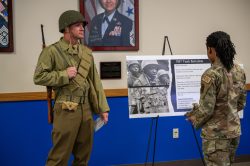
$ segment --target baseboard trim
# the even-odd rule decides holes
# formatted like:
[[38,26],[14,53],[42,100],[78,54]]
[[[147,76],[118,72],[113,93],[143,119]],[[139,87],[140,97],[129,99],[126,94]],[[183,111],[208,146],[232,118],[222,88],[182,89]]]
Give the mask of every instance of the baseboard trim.
[[248,155],[242,155],[236,156],[235,161],[235,163],[246,162],[250,162],[250,154]]

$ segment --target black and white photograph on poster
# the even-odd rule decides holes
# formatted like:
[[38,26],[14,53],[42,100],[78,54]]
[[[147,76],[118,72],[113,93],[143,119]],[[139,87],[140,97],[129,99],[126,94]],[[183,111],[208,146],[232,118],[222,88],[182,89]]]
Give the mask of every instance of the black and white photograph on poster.
[[167,87],[161,86],[163,87],[157,87],[154,86],[150,87],[143,87],[129,88],[129,96],[131,96],[131,99],[129,103],[130,105],[130,114],[136,115],[145,114],[156,114],[165,113],[169,112],[168,102],[167,95]]
[[128,83],[129,117],[134,118],[152,117],[161,116],[179,116],[184,114],[191,109],[193,103],[198,102],[199,98],[200,84],[201,75],[206,69],[210,67],[210,63],[206,55],[176,55],[172,56],[127,56],[127,73]]
[[128,78],[128,84],[129,90],[128,88],[129,100],[129,114],[133,117],[149,117],[160,114],[168,113],[170,109],[168,108],[172,105],[168,99],[170,94],[168,89],[169,89],[171,77],[169,70],[169,60],[167,59],[158,60],[154,59],[139,59],[137,60],[127,60]]

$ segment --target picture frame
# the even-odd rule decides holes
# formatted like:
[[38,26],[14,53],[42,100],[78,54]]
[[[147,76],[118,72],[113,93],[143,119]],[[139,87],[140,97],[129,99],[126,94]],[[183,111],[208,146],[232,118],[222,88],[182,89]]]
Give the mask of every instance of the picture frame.
[[12,52],[14,51],[13,36],[13,22],[12,5],[12,0],[1,0],[0,3],[0,52]]
[[[80,7],[80,11],[88,23],[85,27],[85,32],[84,36],[83,43],[89,47],[94,51],[138,51],[139,49],[139,0],[118,0],[118,6],[113,14],[109,14],[109,21],[105,22],[104,17],[105,16],[104,12],[105,4],[100,4],[100,0],[79,0]],[[105,34],[102,29],[104,23],[107,27]]]

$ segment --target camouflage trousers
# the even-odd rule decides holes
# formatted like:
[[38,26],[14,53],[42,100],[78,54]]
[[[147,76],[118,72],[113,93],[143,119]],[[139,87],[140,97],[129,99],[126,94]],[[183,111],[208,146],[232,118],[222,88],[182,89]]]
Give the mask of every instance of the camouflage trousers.
[[237,147],[238,147],[240,138],[238,136],[237,138],[225,139],[216,139],[210,140],[206,139],[202,139],[202,146],[204,158],[206,165],[207,166],[231,166],[234,160],[235,155]]

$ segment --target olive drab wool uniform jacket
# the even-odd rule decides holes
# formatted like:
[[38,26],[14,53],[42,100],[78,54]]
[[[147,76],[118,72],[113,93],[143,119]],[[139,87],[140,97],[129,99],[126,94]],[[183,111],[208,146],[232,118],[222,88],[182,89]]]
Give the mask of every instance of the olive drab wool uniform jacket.
[[238,111],[242,110],[246,103],[246,92],[245,87],[246,79],[244,71],[239,65],[235,64],[229,73],[227,72],[220,61],[217,61],[208,69],[203,73],[201,80],[201,88],[200,99],[199,104],[195,104],[193,110],[187,113],[187,116],[195,116],[193,123],[196,128],[202,128],[201,137],[207,139],[227,139],[234,138],[240,136],[241,132],[240,117],[239,119]]
[[[91,50],[85,46],[79,44],[77,52],[73,49],[69,45],[62,37],[59,41],[45,48],[40,55],[36,68],[34,76],[34,83],[40,85],[47,86],[51,86],[55,93],[55,103],[62,103],[66,101],[71,101],[75,103],[82,103],[87,100],[89,101],[92,106],[92,111],[95,113],[105,112],[109,111],[109,108],[100,79],[95,66],[94,61]],[[66,70],[67,68],[74,66],[79,70],[77,76],[73,79],[69,79]]]

